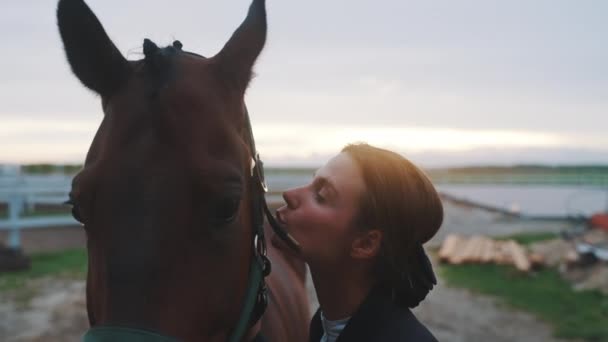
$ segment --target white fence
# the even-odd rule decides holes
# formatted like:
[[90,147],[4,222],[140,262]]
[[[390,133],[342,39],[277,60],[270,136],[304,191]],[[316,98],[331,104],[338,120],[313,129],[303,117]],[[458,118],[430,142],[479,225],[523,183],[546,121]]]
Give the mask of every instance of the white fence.
[[26,209],[32,210],[35,206],[40,204],[55,205],[61,204],[67,200],[71,182],[71,177],[63,175],[39,176],[27,176],[18,174],[0,176],[0,203],[5,203],[8,208],[8,218],[0,218],[0,231],[8,231],[8,245],[12,248],[20,248],[20,231],[23,229],[31,229],[58,226],[78,225],[78,223],[69,215],[52,215],[32,217],[24,217],[23,215]]
[[[455,197],[510,210],[516,205],[523,214],[534,216],[566,217],[577,214],[587,216],[593,213],[608,210],[608,191],[600,187],[563,186],[481,185],[480,186],[439,184],[438,189]],[[66,202],[70,190],[72,177],[63,174],[38,176],[24,175],[15,172],[11,174],[0,174],[0,203],[8,204],[8,218],[0,217],[0,231],[9,231],[8,244],[12,247],[20,247],[20,230],[59,226],[79,225],[70,215],[24,216],[23,212],[32,211],[37,204],[56,205]],[[312,180],[312,172],[287,172],[270,170],[266,175],[270,192],[266,197],[269,203],[281,201],[281,192],[292,187],[306,184]]]
[[[36,176],[32,175],[23,175],[16,171],[9,174],[0,174],[0,203],[8,205],[8,218],[0,218],[0,231],[8,231],[8,246],[14,248],[21,248],[20,233],[22,229],[32,229],[59,226],[67,226],[80,224],[70,215],[50,215],[30,217],[23,217],[26,211],[31,212],[36,205],[59,205],[66,201],[70,190],[72,177],[63,174]],[[280,191],[294,186],[303,184],[310,179],[310,175],[299,176],[280,174],[268,174],[268,184],[272,191],[266,198],[270,201],[281,201]]]

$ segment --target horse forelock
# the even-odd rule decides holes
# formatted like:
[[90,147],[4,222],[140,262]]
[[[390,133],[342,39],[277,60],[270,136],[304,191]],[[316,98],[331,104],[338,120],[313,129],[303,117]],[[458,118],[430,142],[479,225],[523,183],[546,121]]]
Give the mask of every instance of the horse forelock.
[[160,48],[153,42],[145,38],[143,46],[144,59],[139,62],[139,71],[143,70],[146,77],[146,83],[151,97],[157,95],[159,89],[168,83],[171,79],[175,77],[175,68],[176,58],[180,55],[185,55],[197,57],[203,59],[207,59],[203,56],[195,53],[182,50],[182,43],[178,41],[174,41],[172,45]]

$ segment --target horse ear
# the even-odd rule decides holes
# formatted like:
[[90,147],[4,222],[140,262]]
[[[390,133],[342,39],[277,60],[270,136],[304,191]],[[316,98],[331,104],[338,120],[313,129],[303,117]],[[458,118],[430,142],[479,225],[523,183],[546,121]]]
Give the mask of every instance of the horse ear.
[[102,25],[88,6],[81,0],[60,0],[57,9],[58,26],[68,61],[74,73],[85,86],[103,96],[109,95],[124,82],[129,72],[129,63],[121,54],[107,35]]
[[248,85],[252,75],[252,69],[255,62],[262,50],[266,40],[267,26],[265,0],[253,0],[246,18],[216,57],[219,61],[219,65],[223,76],[228,78],[235,82],[238,89],[244,91]]

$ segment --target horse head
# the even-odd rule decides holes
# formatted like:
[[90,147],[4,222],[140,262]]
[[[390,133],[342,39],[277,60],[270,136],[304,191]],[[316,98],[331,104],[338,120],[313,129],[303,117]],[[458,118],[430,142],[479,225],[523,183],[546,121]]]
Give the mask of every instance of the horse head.
[[104,115],[86,157],[84,168],[74,178],[70,195],[74,215],[83,225],[87,238],[88,260],[87,289],[87,309],[92,327],[113,326],[151,331],[185,340],[225,341],[236,324],[245,296],[253,246],[251,207],[252,185],[250,181],[252,153],[247,140],[247,121],[244,103],[244,94],[251,78],[253,66],[266,41],[266,13],[264,0],[253,0],[246,18],[218,54],[209,58],[185,51],[178,40],[168,47],[160,47],[148,39],[143,44],[144,59],[133,61],[124,58],[88,6],[81,0],[59,0],[57,12],[59,29],[70,66],[82,84],[100,96]]

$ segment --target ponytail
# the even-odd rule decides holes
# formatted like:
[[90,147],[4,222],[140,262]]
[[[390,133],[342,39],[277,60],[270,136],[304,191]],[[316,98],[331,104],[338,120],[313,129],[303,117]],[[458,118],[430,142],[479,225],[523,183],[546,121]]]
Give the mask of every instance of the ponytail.
[[407,270],[401,272],[398,280],[393,283],[392,293],[394,302],[400,306],[412,308],[418,306],[421,301],[425,299],[428,294],[437,283],[437,281],[430,261],[422,245],[418,244],[414,249],[411,261]]

